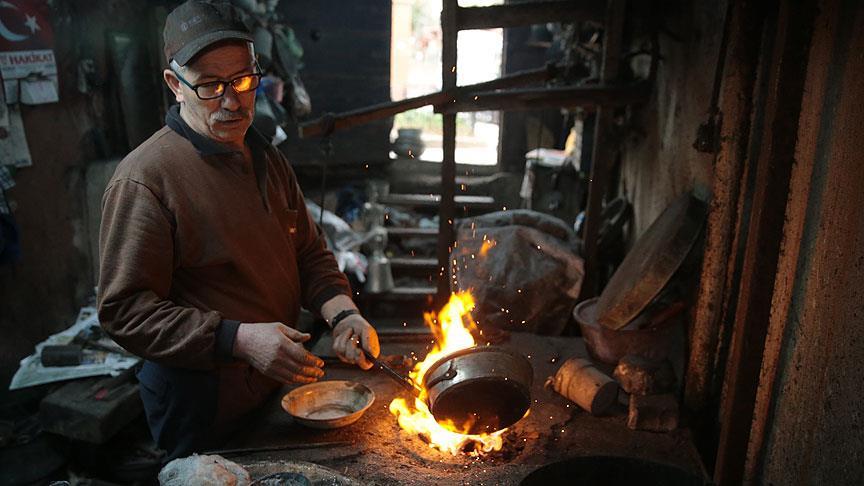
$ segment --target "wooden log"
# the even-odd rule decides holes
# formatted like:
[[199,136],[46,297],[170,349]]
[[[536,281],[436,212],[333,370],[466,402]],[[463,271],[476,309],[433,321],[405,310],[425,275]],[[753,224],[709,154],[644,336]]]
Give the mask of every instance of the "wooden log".
[[677,400],[673,394],[650,395],[644,396],[634,394],[630,396],[627,425],[631,430],[643,430],[655,432],[669,432],[678,428],[679,414],[679,409]]
[[672,392],[676,381],[674,371],[668,360],[656,361],[648,360],[640,356],[628,355],[621,359],[615,369],[613,375],[627,394],[644,396],[661,393]]

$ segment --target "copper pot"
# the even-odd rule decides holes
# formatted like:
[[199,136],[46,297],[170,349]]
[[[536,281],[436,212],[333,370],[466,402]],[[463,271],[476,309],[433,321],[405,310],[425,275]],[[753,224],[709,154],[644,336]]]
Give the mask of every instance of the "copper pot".
[[629,355],[635,355],[651,360],[671,359],[675,345],[681,338],[680,320],[675,319],[657,328],[639,328],[641,316],[623,328],[617,330],[613,330],[597,323],[597,297],[582,302],[574,308],[573,315],[579,325],[589,353],[593,358],[604,363],[615,364],[623,357]]

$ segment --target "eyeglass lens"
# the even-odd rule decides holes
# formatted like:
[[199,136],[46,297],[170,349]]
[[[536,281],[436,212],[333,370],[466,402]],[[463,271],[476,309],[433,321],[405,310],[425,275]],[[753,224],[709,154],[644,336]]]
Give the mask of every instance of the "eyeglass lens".
[[[259,83],[259,77],[257,74],[241,76],[230,81],[230,83],[235,91],[239,93],[244,93],[256,89]],[[210,99],[220,97],[224,92],[227,82],[215,82],[213,83],[208,83],[197,86],[197,95],[203,99]]]

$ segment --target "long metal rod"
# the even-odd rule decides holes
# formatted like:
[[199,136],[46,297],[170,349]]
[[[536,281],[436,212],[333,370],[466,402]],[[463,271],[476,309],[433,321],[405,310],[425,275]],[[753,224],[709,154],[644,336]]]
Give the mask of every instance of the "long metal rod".
[[544,108],[605,107],[621,106],[646,102],[650,96],[650,83],[641,83],[629,85],[593,86],[568,86],[518,89],[495,91],[475,92],[457,97],[454,103],[447,103],[436,107],[436,112],[448,113],[502,110],[508,111],[535,110]]
[[384,362],[373,357],[363,349],[364,354],[369,361],[373,363],[373,365],[383,371],[401,386],[416,396],[419,396],[422,390],[412,379],[396,371]]
[[445,90],[399,101],[382,103],[333,115],[328,115],[300,124],[299,133],[301,138],[306,138],[346,129],[387,118],[406,111],[429,105],[439,105],[450,103],[458,96],[466,96],[476,91],[484,91],[524,86],[534,83],[542,83],[555,78],[562,68],[560,64],[551,63],[542,68],[521,71],[506,75],[494,80],[459,87],[454,90]]
[[353,445],[354,443],[350,441],[331,441],[329,442],[321,442],[297,444],[287,444],[272,446],[267,446],[244,448],[227,449],[207,451],[202,453],[204,455],[241,455],[265,452],[270,452],[286,450],[317,449],[322,448],[341,447]]

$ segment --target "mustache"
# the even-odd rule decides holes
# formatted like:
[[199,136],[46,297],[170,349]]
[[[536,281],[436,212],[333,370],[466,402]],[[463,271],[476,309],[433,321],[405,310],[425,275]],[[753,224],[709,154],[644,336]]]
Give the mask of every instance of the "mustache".
[[211,117],[213,121],[232,121],[236,120],[247,119],[251,117],[251,110],[241,109],[236,111],[225,110],[221,110],[214,112]]

